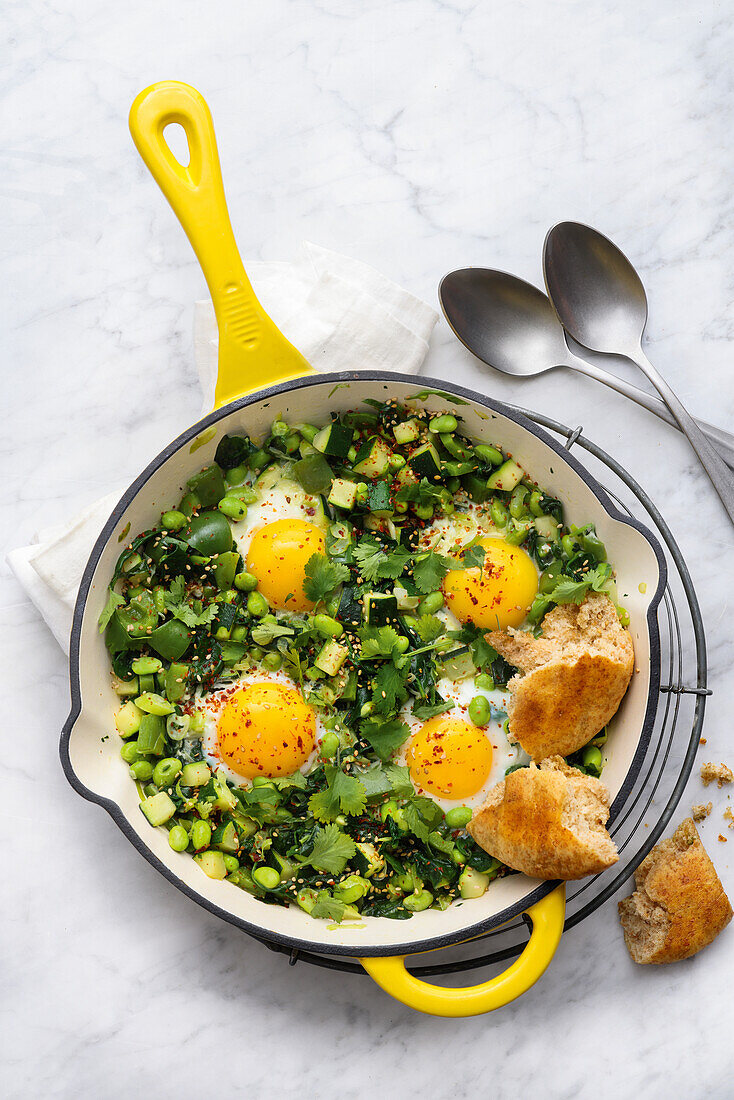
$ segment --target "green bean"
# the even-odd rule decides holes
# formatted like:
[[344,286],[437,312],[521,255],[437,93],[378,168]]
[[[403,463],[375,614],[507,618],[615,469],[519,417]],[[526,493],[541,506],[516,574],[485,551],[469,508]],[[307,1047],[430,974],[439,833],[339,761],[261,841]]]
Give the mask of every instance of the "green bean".
[[224,853],[224,862],[228,875],[239,869],[239,860],[234,855]]
[[190,838],[195,850],[199,851],[206,848],[209,844],[211,840],[212,831],[210,826],[207,821],[201,820],[196,820],[192,826],[190,834]]
[[174,758],[164,758],[157,762],[153,771],[153,782],[160,788],[166,788],[172,786],[175,780],[181,773],[182,769],[182,765],[180,761]]
[[421,601],[418,607],[418,611],[420,615],[429,614],[434,614],[444,606],[444,597],[442,592],[438,591],[427,594]]
[[282,656],[276,651],[266,652],[263,658],[262,663],[266,668],[272,671],[276,671],[281,668],[283,661]]
[[335,619],[328,615],[322,614],[318,614],[314,616],[313,622],[314,626],[319,633],[327,637],[336,638],[340,637],[344,631],[343,626]]
[[261,661],[264,656],[264,651],[261,647],[257,646],[251,646],[249,650],[249,655],[251,659],[257,662]]
[[494,680],[491,675],[485,672],[481,672],[475,678],[475,682],[476,686],[484,689],[490,691],[494,690],[495,686]]
[[187,522],[187,517],[183,512],[176,510],[170,510],[163,513],[161,519],[162,526],[168,530],[176,531],[183,527]]
[[472,698],[468,706],[468,711],[469,717],[473,724],[477,726],[486,726],[489,722],[491,713],[490,704],[486,697],[481,695],[477,695]]
[[159,615],[165,614],[166,609],[166,597],[167,593],[165,588],[161,585],[156,585],[152,591],[153,600],[155,608]]
[[133,778],[138,781],[144,782],[150,779],[153,773],[153,766],[150,762],[140,759],[132,763],[130,767],[130,773]]
[[251,591],[248,596],[247,601],[247,609],[250,614],[257,617],[262,617],[268,613],[269,609],[269,605],[267,599],[260,593],[256,591]]
[[230,496],[226,496],[218,502],[217,507],[220,512],[227,517],[235,521],[241,521],[245,516],[247,512],[247,506],[244,502]]
[[459,829],[463,828],[468,824],[472,817],[472,810],[466,806],[458,806],[451,809],[446,813],[445,824],[451,829]]
[[411,912],[420,912],[428,908],[433,903],[433,894],[429,891],[424,889],[405,898],[403,902],[404,907]]
[[500,499],[493,496],[490,505],[490,514],[493,524],[499,528],[503,528],[507,525],[509,518],[509,513],[507,509]]
[[481,444],[475,444],[474,449],[475,453],[484,463],[499,467],[505,460],[501,451],[496,448],[489,445]]
[[332,759],[336,754],[339,748],[339,740],[337,735],[333,731],[329,731],[323,735],[321,743],[321,755],[323,759],[328,760]]
[[429,431],[437,434],[454,432],[458,426],[458,421],[452,414],[444,414],[433,418],[429,423]]
[[528,507],[530,511],[535,517],[539,517],[544,514],[542,503],[543,495],[540,491],[536,490],[531,493],[528,502]]
[[262,866],[254,869],[252,873],[252,877],[255,883],[265,890],[275,890],[280,883],[281,879],[278,871],[271,867],[267,866]]
[[405,501],[394,500],[393,504],[393,508],[396,513],[400,514],[404,514],[408,509],[408,503]]
[[137,741],[129,741],[122,745],[120,751],[120,755],[123,761],[128,764],[132,764],[140,758],[140,754],[138,750]]
[[513,519],[508,530],[505,532],[505,541],[511,545],[520,545],[525,539],[532,524],[528,522],[515,520]]
[[318,433],[319,429],[312,425],[307,423],[294,425],[294,430],[298,432],[307,442],[312,443]]
[[181,824],[176,824],[170,830],[168,836],[169,845],[175,852],[182,852],[186,850],[189,842],[189,837],[185,828]]
[[163,667],[162,663],[158,658],[150,656],[141,656],[132,660],[131,667],[133,672],[137,674],[153,674],[159,672]]

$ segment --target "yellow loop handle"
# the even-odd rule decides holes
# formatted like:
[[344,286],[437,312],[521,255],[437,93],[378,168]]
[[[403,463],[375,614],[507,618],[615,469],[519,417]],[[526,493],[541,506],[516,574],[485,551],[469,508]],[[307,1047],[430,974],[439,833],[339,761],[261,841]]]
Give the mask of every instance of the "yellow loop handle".
[[[195,88],[177,81],[162,81],[140,92],[130,109],[129,126],[136,147],[184,229],[200,263],[211,294],[219,330],[219,354],[215,409],[251,390],[314,372],[306,360],[286,339],[263,310],[248,280],[234,239],[225,198],[212,118],[205,100]],[[164,138],[165,127],[178,122],[185,130],[191,160],[185,167],[176,158]]]
[[488,981],[473,987],[448,988],[432,985],[412,975],[405,967],[405,957],[365,958],[358,960],[376,983],[391,996],[417,1011],[443,1017],[465,1017],[490,1012],[511,1002],[528,990],[546,970],[557,948],[563,929],[565,913],[565,883],[526,911],[532,922],[532,930],[529,942],[518,959],[503,973]]

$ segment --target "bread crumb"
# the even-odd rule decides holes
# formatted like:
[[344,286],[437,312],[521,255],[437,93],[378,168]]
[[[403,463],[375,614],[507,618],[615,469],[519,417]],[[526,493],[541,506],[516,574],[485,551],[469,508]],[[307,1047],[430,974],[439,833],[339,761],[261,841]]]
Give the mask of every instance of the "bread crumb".
[[700,746],[701,745],[705,745],[707,743],[707,739],[702,737],[701,737],[699,741]]
[[727,808],[724,812],[723,817],[728,821],[728,825],[729,829],[734,828],[734,813],[731,808]]
[[712,802],[705,804],[693,804],[691,813],[694,821],[699,822],[706,818],[712,811],[713,806]]
[[721,834],[719,834],[718,839],[721,842],[727,842],[727,837]]
[[734,775],[729,767],[722,763],[717,765],[712,762],[707,762],[702,765],[700,774],[705,787],[715,780],[719,788],[734,781]]

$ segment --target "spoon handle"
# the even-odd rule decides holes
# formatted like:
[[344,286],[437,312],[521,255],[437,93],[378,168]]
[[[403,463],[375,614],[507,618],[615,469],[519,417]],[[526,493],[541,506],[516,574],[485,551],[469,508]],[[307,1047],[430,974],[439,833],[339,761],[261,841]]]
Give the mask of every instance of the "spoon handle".
[[734,476],[667,383],[648,359],[640,346],[630,358],[645,374],[658,391],[675,418],[682,432],[686,435],[718,494],[730,518],[734,523]]
[[[570,354],[568,366],[606,385],[644,407],[680,431],[681,427],[667,406],[663,401],[613,374],[593,364],[588,363],[576,355]],[[696,424],[729,466],[734,470],[734,435],[704,421],[696,420]]]

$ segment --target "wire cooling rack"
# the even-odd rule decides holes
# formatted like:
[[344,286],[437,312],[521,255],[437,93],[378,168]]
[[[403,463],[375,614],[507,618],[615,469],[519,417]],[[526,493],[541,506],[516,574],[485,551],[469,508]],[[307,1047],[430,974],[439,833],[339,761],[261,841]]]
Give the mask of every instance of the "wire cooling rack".
[[[610,898],[632,874],[663,833],[677,805],[692,769],[702,729],[706,699],[708,695],[705,632],[697,598],[687,566],[667,524],[644,490],[617,461],[583,435],[581,426],[573,429],[534,412],[518,409],[523,415],[562,437],[567,448],[576,447],[585,450],[584,462],[621,510],[651,526],[661,539],[668,565],[668,579],[658,611],[661,645],[661,699],[645,758],[632,791],[609,829],[621,854],[618,864],[599,875],[567,885],[565,931],[574,927]],[[529,931],[529,918],[522,916],[465,944],[439,952],[442,961],[409,967],[415,976],[446,976],[495,964],[517,956],[526,947]],[[329,956],[286,948],[262,937],[261,942],[275,952],[286,954],[290,965],[303,962],[326,968],[366,975],[362,966],[349,957]],[[466,951],[480,947],[480,953],[465,957]],[[420,957],[430,959],[431,952]]]

